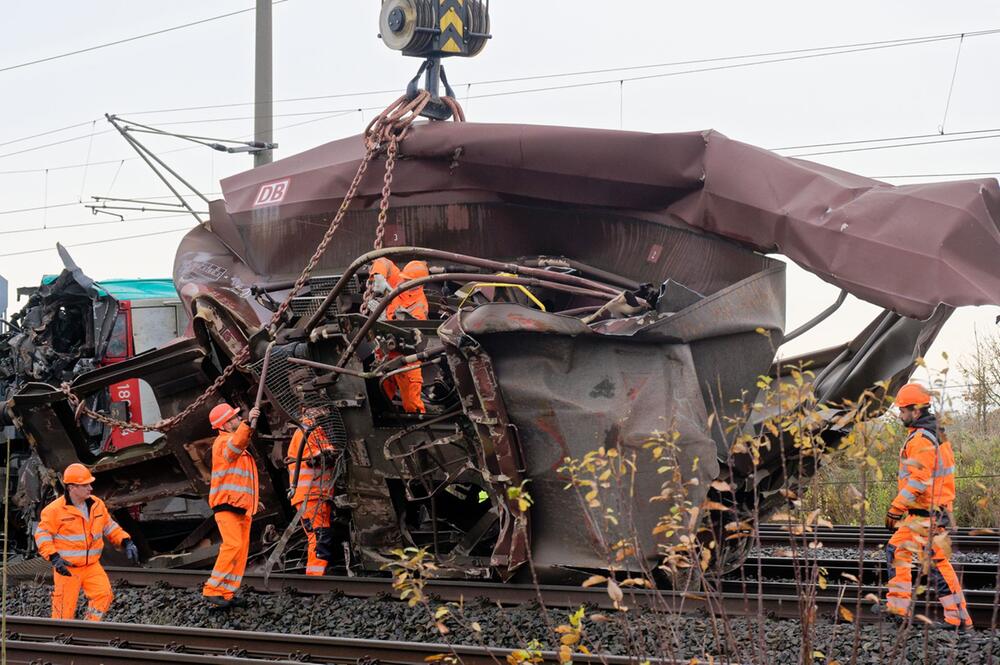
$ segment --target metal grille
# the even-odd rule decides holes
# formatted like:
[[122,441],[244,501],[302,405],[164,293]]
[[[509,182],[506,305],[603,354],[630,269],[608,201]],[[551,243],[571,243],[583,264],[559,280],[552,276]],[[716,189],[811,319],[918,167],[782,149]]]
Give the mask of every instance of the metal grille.
[[[325,298],[332,290],[340,278],[340,275],[318,277],[311,279],[308,283],[310,291],[308,295],[299,296],[292,299],[291,308],[294,315],[302,317],[314,315]],[[347,284],[344,292],[350,294],[357,294],[361,293],[360,279],[355,274]],[[332,317],[339,313],[335,302],[327,311],[327,317]]]
[[[275,346],[272,351],[266,381],[266,386],[269,392],[285,412],[296,419],[300,418],[302,406],[322,408],[325,412],[318,420],[318,424],[323,427],[329,440],[343,451],[347,439],[347,433],[339,409],[319,391],[298,391],[293,383],[293,376],[315,378],[317,374],[316,370],[289,363],[290,348]],[[263,363],[263,359],[250,364],[249,367],[259,379]]]

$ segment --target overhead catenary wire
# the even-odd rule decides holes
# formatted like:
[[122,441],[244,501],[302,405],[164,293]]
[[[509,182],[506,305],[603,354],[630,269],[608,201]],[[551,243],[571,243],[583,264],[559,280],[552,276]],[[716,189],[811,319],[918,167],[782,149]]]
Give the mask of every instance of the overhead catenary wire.
[[957,76],[961,54],[965,36],[963,32],[960,38],[956,53],[955,61],[947,95],[946,102],[941,124],[939,127],[939,133],[944,134],[948,114],[950,106],[955,83]]
[[[98,245],[128,240],[158,236],[189,231],[197,227],[191,226],[187,226],[182,228],[159,231],[128,236],[124,236],[64,245],[69,248]],[[19,251],[0,254],[0,258],[26,255],[51,251],[55,251],[55,247],[45,247],[36,249]]]
[[[464,85],[487,85],[599,74],[613,72],[636,71],[674,66],[711,63],[777,56],[794,56],[750,62],[736,63],[715,67],[661,73],[637,77],[619,77],[606,81],[586,82],[524,90],[489,93],[468,97],[472,99],[564,89],[568,87],[591,86],[640,80],[746,67],[827,56],[925,44],[951,40],[1000,34],[1000,28],[962,33],[946,33],[925,36],[773,51],[617,67],[474,81]],[[273,103],[287,103],[399,93],[397,89],[378,90],[276,99]],[[254,102],[238,102],[138,111],[122,114],[131,116],[184,111],[251,106]],[[4,145],[62,130],[52,130],[47,132],[0,143]],[[85,122],[60,129],[84,126],[89,123]],[[80,136],[65,141],[80,140],[89,136]],[[364,110],[371,110],[381,107],[371,107]]]
[[821,151],[802,153],[787,156],[796,158],[872,151],[930,145],[992,139],[1000,138],[1000,133],[995,134],[959,137],[955,138],[945,135],[936,139],[906,143],[898,143],[886,145],[870,145],[861,147],[836,150]]
[[1000,169],[992,171],[964,172],[940,173],[918,174],[904,174],[868,176],[874,179],[917,178],[931,178],[954,177],[979,177],[1000,175]]
[[[887,137],[837,141],[829,142],[793,145],[767,148],[773,151],[784,151],[817,148],[834,147],[850,145],[862,145],[866,144],[926,139],[932,139],[942,136],[939,132],[931,133],[903,135],[898,135]],[[944,136],[959,136],[977,134],[995,133],[1000,132],[1000,127],[948,132]]]
[[[819,52],[845,49],[902,47],[957,39],[991,35],[1000,33],[1000,28],[963,33],[946,33],[907,38],[893,39],[761,52],[635,65],[521,76],[459,83],[455,85],[480,86],[609,73],[644,70],[664,67],[711,63],[756,58],[815,53],[814,58],[827,55]],[[398,94],[399,89],[367,91],[275,99],[273,103],[286,103],[367,96],[382,94]],[[132,112],[123,115],[139,115],[248,106],[252,106],[254,101],[168,108]],[[762,63],[742,63],[741,67],[757,64],[769,64],[770,60]],[[610,82],[630,80],[619,77]],[[476,99],[469,96],[465,99]]]
[[[60,165],[43,168],[8,170],[0,171],[0,175],[15,175],[37,173],[48,171],[55,171],[118,164],[122,165],[126,162],[139,161],[139,157],[127,157],[123,158],[94,162],[65,165]],[[274,131],[280,131],[360,112],[364,109],[342,109],[334,111],[322,111],[309,114],[326,114],[321,117],[277,127]],[[191,146],[163,151],[157,154],[164,155],[194,150],[199,146]],[[253,134],[242,137],[251,138]]]
[[[65,58],[111,47],[188,28],[255,11],[255,6],[246,9],[230,12],[171,27],[117,40],[99,44],[88,47],[11,65],[0,67],[0,73]],[[289,0],[273,0],[272,5],[281,4]]]
[[[83,205],[81,201],[70,202],[55,204],[51,204],[27,208],[0,211],[0,215],[37,211],[49,209]],[[138,201],[147,200],[154,201],[160,199],[168,199],[177,198],[173,195],[155,195],[157,196],[135,197],[133,199]],[[207,195],[218,195],[222,192],[217,191],[207,193]],[[191,197],[195,195],[185,195]]]
[[7,229],[0,231],[0,236],[5,235],[11,235],[23,233],[46,231],[52,231],[61,229],[100,226],[133,222],[162,220],[165,219],[175,219],[188,216],[186,213],[184,214],[175,214],[150,217],[136,217],[125,219],[118,219],[95,222],[85,222],[18,229]]
[[[50,143],[31,147],[8,153],[0,154],[0,158],[5,158],[45,149],[65,144],[108,134],[118,134],[113,130],[103,130]],[[360,112],[361,108],[350,108],[346,109],[329,109],[306,112],[296,112],[273,114],[268,117],[275,118],[311,116],[323,115],[334,117]],[[242,117],[213,118],[157,123],[161,126],[165,126],[253,120],[255,116],[244,116]],[[83,168],[88,164],[80,164],[66,167],[52,167],[48,169],[36,169],[9,171],[0,171],[0,174],[39,172],[46,170],[58,170],[62,168]],[[120,160],[107,160],[100,162],[90,162],[90,166],[114,163]],[[298,123],[278,128],[274,131],[287,129],[304,123]],[[384,108],[379,106],[370,108],[367,110]],[[172,135],[168,132],[163,132],[164,135]],[[161,153],[177,152],[177,150]]]

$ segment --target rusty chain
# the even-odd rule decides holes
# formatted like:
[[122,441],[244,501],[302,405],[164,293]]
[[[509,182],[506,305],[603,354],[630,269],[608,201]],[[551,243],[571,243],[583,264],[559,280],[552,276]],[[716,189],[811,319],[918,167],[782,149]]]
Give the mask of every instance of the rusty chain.
[[[291,305],[292,301],[306,284],[339,228],[376,153],[386,145],[386,164],[373,249],[382,249],[394,169],[397,161],[399,145],[430,100],[430,94],[423,90],[412,99],[400,97],[369,123],[364,132],[365,153],[337,212],[320,242],[288,294],[274,313],[267,325],[269,335],[273,340],[278,325]],[[62,383],[60,389],[73,410],[76,422],[83,415],[111,427],[118,427],[127,431],[168,432],[201,408],[220,390],[222,386],[250,358],[250,349],[248,345],[231,359],[230,363],[200,396],[179,413],[150,425],[117,419],[87,407],[85,401],[74,393],[69,382]],[[451,109],[456,121],[465,121],[464,113],[457,101],[449,97],[443,97],[442,101]],[[361,309],[365,311],[372,294],[368,285]]]

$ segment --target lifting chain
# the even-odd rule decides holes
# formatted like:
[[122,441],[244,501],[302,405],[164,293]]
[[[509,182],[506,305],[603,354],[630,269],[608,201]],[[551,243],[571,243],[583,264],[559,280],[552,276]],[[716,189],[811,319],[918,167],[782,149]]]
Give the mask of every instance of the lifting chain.
[[[269,336],[274,339],[279,324],[283,319],[293,300],[306,284],[340,226],[375,155],[384,147],[386,152],[386,165],[373,249],[382,249],[394,171],[400,144],[431,98],[429,92],[421,91],[413,98],[400,97],[370,122],[365,131],[365,153],[340,206],[319,244],[290,291],[274,313],[267,325]],[[224,370],[200,396],[178,414],[149,425],[116,419],[87,407],[85,401],[74,393],[70,382],[64,382],[60,388],[74,412],[76,422],[83,415],[111,427],[118,427],[127,431],[168,432],[206,404],[238,369],[244,369],[244,364],[250,357],[249,345],[234,356]],[[442,101],[450,108],[456,121],[465,121],[464,113],[457,101],[449,97],[443,97]],[[372,293],[369,283],[362,304],[362,311],[366,312]]]

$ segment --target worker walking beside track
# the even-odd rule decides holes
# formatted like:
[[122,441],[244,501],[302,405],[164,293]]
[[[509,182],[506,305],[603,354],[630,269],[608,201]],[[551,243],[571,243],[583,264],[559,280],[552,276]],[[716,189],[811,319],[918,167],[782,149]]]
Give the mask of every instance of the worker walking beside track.
[[[337,454],[325,431],[316,421],[313,414],[307,414],[301,419],[305,429],[296,430],[289,444],[285,461],[289,472],[289,483],[295,490],[290,502],[302,515],[302,525],[308,540],[306,575],[323,576],[327,567],[327,560],[319,556],[329,557],[331,553],[331,505],[334,487],[334,470]],[[299,475],[296,479],[296,467]]]
[[64,496],[54,500],[42,510],[39,523],[34,535],[39,553],[53,565],[52,619],[74,619],[81,588],[89,602],[85,620],[101,621],[111,604],[113,595],[109,579],[100,562],[105,537],[114,545],[122,547],[129,560],[138,564],[139,557],[138,550],[128,534],[112,519],[104,502],[99,498],[92,495],[92,484],[95,479],[86,466],[75,462],[66,468],[62,478],[65,489]]
[[[236,605],[235,592],[239,589],[247,563],[252,519],[258,508],[259,490],[256,462],[247,449],[251,441],[253,430],[247,423],[240,421],[238,409],[224,403],[214,406],[209,415],[211,426],[220,431],[212,446],[212,467],[209,504],[214,514],[222,539],[218,555],[210,577],[203,586],[203,595],[213,608],[223,609]],[[255,422],[260,412],[256,407],[249,411],[249,419]]]
[[887,546],[887,552],[894,574],[888,584],[887,611],[897,616],[907,616],[911,609],[912,599],[914,554],[929,551],[932,563],[938,574],[938,600],[942,604],[945,623],[956,628],[967,628],[972,626],[961,585],[942,545],[950,525],[953,502],[956,494],[954,478],[955,464],[951,445],[940,433],[936,417],[930,412],[931,394],[919,384],[909,383],[900,389],[895,402],[900,411],[900,419],[908,429],[908,435],[901,451],[898,478],[898,492],[886,516],[886,528],[896,529]]

